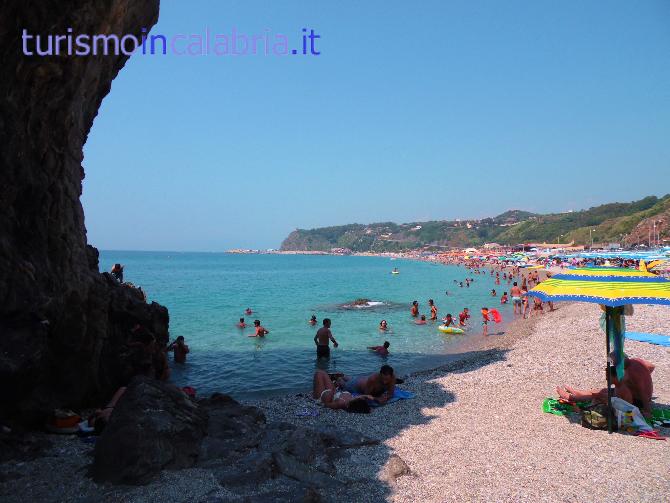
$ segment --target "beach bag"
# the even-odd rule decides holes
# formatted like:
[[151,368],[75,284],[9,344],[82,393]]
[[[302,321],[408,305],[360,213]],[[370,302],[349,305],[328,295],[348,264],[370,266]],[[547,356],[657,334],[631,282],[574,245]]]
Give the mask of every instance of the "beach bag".
[[594,405],[588,406],[582,409],[581,418],[581,423],[583,427],[595,430],[607,430],[608,426],[607,419],[608,413],[612,420],[613,430],[616,430],[617,423],[612,413],[605,404],[596,404]]

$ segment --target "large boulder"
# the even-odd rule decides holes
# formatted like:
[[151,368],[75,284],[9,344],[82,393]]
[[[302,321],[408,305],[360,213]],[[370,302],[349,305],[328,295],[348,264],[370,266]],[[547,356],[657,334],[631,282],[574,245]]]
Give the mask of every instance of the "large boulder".
[[15,418],[36,424],[55,407],[77,407],[106,400],[123,379],[122,347],[130,329],[138,322],[151,328],[159,340],[167,340],[167,311],[156,304],[149,305],[136,292],[99,273],[97,251],[88,245],[81,201],[83,147],[101,102],[128,57],[122,54],[92,57],[30,56],[23,53],[22,31],[35,35],[64,35],[70,27],[75,34],[140,34],[142,28],[150,28],[158,19],[159,0],[95,0],[44,1],[4,0],[0,17],[0,60],[3,66],[0,81],[0,264],[0,381],[4,385],[0,398],[0,420]]
[[163,469],[176,469],[194,466],[198,459],[201,442],[206,433],[208,420],[207,413],[178,388],[170,384],[142,376],[133,379],[114,410],[109,422],[96,444],[94,454],[93,475],[96,480],[117,483],[140,484],[148,482]]

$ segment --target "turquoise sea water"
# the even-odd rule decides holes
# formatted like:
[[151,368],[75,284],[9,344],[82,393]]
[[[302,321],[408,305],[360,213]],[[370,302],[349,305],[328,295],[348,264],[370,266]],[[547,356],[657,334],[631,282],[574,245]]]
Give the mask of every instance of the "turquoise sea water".
[[[256,255],[237,255],[220,253],[138,252],[102,251],[100,257],[100,269],[109,271],[116,261],[125,265],[124,279],[143,288],[150,299],[169,307],[171,340],[182,334],[191,350],[186,365],[173,364],[173,380],[180,385],[192,385],[200,394],[221,391],[238,398],[309,389],[314,368],[321,368],[353,374],[376,371],[383,362],[394,366],[399,373],[434,367],[445,360],[445,356],[475,346],[481,338],[480,307],[498,307],[506,320],[511,317],[511,307],[500,308],[499,299],[489,297],[490,289],[508,290],[507,284],[496,286],[489,275],[474,276],[461,267],[375,257]],[[449,336],[439,333],[435,323],[417,327],[409,315],[410,301],[418,299],[422,312],[429,317],[428,298],[435,299],[440,319],[449,312],[456,316],[463,307],[470,307],[473,327],[466,336]],[[306,322],[313,315],[332,319],[332,331],[341,346],[332,350],[330,361],[317,363],[313,338],[317,329]],[[257,317],[271,333],[262,339],[246,337],[254,328],[240,329],[234,326],[243,315],[249,324]],[[358,298],[366,298],[381,304],[366,309],[347,309],[342,306]],[[391,356],[383,358],[367,350],[366,346],[381,345],[386,339],[391,343]],[[467,275],[476,279],[470,288],[459,288],[453,280],[463,281]],[[377,327],[382,319],[388,320],[391,332],[381,333]],[[250,317],[243,314],[248,306],[255,312]],[[401,274],[389,274],[397,266]],[[490,332],[497,332],[500,327],[492,327]]]

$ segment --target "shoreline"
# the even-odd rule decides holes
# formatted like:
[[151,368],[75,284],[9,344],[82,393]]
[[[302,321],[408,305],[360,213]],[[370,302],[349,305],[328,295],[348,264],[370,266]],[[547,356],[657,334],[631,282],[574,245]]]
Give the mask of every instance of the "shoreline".
[[[355,501],[386,502],[424,501],[431,503],[468,500],[483,501],[540,501],[551,495],[552,501],[610,501],[614,493],[622,501],[664,501],[670,486],[667,464],[670,443],[585,429],[574,420],[541,412],[542,398],[554,395],[554,386],[565,383],[587,388],[604,386],[605,342],[597,321],[597,306],[562,302],[554,313],[509,322],[506,337],[494,337],[485,348],[463,354],[459,360],[437,368],[410,373],[401,387],[417,396],[377,408],[370,414],[350,414],[317,407],[309,392],[240,402],[260,408],[269,424],[286,425],[305,432],[339,432],[347,438],[368,438],[364,445],[342,450],[342,461],[334,465],[337,488],[316,486],[324,501],[336,501],[346,496]],[[256,485],[229,486],[204,467],[164,472],[145,486],[116,486],[95,483],[86,476],[94,446],[76,437],[42,435],[38,441],[52,444],[29,461],[10,461],[0,464],[0,498],[9,503],[21,503],[27,499],[39,503],[70,500],[143,502],[150,501],[239,502],[268,500],[267,495],[286,495],[286,488],[273,479]],[[655,404],[670,409],[670,348],[627,340],[626,352],[654,362]],[[628,323],[630,330],[670,333],[670,319],[663,307],[640,306]],[[668,428],[660,432],[670,436]],[[52,470],[57,461],[60,470]]]

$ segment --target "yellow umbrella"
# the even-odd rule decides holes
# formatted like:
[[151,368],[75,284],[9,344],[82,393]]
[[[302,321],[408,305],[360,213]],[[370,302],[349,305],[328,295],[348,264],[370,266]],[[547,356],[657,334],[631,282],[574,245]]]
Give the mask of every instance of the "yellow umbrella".
[[[622,306],[633,304],[649,304],[670,305],[670,281],[645,271],[622,269],[595,268],[597,269],[574,269],[565,274],[558,274],[544,281],[528,292],[528,295],[537,297],[544,301],[572,301],[596,303],[605,306],[607,365],[608,406],[611,408],[610,345],[614,344],[615,362],[618,374],[623,372],[623,349],[624,335],[621,322]],[[611,419],[608,414],[608,430],[612,432]]]

